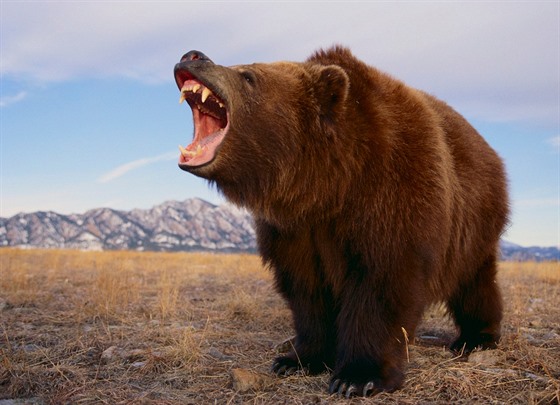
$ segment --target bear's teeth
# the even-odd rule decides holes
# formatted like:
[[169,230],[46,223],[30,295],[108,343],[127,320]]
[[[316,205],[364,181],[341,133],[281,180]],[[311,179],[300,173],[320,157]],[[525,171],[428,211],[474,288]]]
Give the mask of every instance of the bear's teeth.
[[182,155],[186,157],[190,157],[192,153],[192,152],[189,151],[184,148],[183,146],[179,145],[179,149]]
[[202,92],[202,95],[201,100],[203,104],[211,93],[212,93],[211,90],[205,87]]
[[197,147],[196,151],[190,151],[184,148],[183,146],[179,145],[179,149],[181,154],[186,158],[192,158],[200,155],[203,151],[203,147],[199,144]]
[[[188,92],[197,93],[199,89],[200,91],[201,86],[202,85],[197,83],[192,86],[193,87],[188,87],[188,85],[185,85],[182,89],[182,90],[179,102],[180,104],[184,102],[186,99],[186,95]],[[204,90],[203,92],[203,102],[208,96],[209,95],[204,96]]]

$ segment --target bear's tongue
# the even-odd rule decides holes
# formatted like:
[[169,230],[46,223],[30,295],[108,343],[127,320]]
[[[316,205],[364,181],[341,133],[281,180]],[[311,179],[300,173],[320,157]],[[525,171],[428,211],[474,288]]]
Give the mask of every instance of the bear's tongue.
[[225,135],[225,129],[220,127],[218,120],[207,114],[203,113],[195,107],[193,109],[193,118],[195,135],[192,143],[185,148],[181,146],[179,148],[181,152],[180,163],[184,163],[193,166],[198,166],[209,162],[215,157],[217,148],[223,140]]
[[179,146],[181,153],[179,163],[190,166],[198,166],[206,164],[213,160],[216,155],[217,148],[224,139],[228,123],[227,116],[227,112],[223,104],[214,96],[210,90],[194,80],[189,80],[183,84],[181,91],[181,98],[180,103],[186,99],[192,110],[194,127],[194,135],[192,143],[185,147]]

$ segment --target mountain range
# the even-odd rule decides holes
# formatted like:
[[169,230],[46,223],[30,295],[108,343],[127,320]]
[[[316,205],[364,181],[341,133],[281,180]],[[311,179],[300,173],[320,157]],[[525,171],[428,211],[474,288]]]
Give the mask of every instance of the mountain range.
[[93,209],[81,214],[64,215],[53,212],[20,213],[8,219],[0,218],[0,246],[14,246],[40,248],[62,248],[90,250],[187,251],[216,251],[223,252],[246,251],[251,252],[256,250],[255,237],[251,216],[245,211],[230,205],[216,206],[200,199],[190,199],[182,202],[169,201],[148,209],[136,209],[129,211],[122,211],[106,208]]
[[[9,218],[0,218],[0,247],[50,248],[93,250],[182,251],[242,252],[256,252],[256,242],[252,218],[248,212],[229,204],[215,205],[197,198],[180,202],[176,201],[169,201],[148,209],[137,209],[126,211],[103,208],[92,209],[82,214],[65,215],[52,212],[21,213]],[[505,241],[501,241],[502,259],[519,261],[534,260],[560,260],[560,250],[555,247],[524,247]]]

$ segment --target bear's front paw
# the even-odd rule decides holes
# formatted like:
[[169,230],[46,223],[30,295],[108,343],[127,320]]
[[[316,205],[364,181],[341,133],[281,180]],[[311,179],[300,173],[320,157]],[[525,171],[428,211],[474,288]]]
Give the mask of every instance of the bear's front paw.
[[329,388],[329,393],[341,395],[349,398],[352,396],[367,396],[376,394],[380,392],[392,392],[401,387],[403,380],[403,373],[395,368],[391,372],[387,373],[388,377],[382,377],[376,372],[374,367],[368,369],[358,366],[349,366],[334,374],[330,381]]

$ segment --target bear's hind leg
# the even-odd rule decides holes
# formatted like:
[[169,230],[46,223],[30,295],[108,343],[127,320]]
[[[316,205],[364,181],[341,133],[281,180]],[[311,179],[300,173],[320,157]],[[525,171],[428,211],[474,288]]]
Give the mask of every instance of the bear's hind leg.
[[495,348],[500,338],[500,325],[502,317],[502,299],[496,279],[497,266],[496,261],[496,255],[492,254],[481,265],[474,276],[468,283],[462,284],[448,302],[449,309],[459,330],[459,337],[451,344],[450,349],[455,352],[467,354],[479,346],[484,349]]

